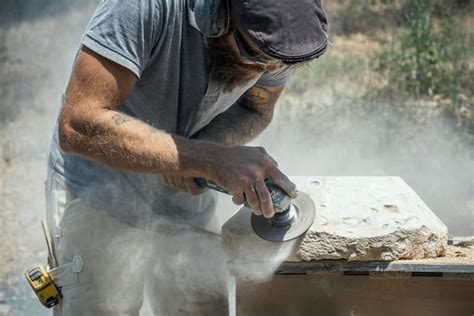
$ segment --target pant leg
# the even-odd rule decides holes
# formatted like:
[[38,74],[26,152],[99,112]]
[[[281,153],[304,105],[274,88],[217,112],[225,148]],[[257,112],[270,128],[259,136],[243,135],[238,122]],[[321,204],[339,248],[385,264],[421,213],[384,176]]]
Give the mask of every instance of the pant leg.
[[65,192],[64,186],[52,179],[47,190],[48,210],[47,218],[51,233],[53,234],[60,267],[72,261],[74,256],[80,256],[85,264],[77,275],[77,282],[62,287],[63,298],[61,304],[55,308],[54,314],[67,316],[74,315],[138,315],[143,300],[144,268],[147,259],[149,235],[142,230],[137,229],[111,216],[105,212],[93,208],[80,199],[74,198]]
[[227,271],[225,267],[225,258],[221,246],[221,238],[213,234],[194,231],[189,229],[183,231],[155,233],[153,252],[156,260],[150,270],[154,276],[147,280],[147,290],[150,302],[155,315],[202,315],[211,316],[215,315],[224,316],[228,315],[227,280]]

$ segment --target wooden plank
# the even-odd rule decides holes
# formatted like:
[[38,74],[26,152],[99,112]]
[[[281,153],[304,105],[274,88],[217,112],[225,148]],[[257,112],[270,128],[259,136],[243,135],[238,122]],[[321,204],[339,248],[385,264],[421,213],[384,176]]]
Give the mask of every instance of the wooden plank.
[[424,263],[411,263],[408,261],[396,262],[385,262],[381,261],[365,262],[334,260],[322,260],[324,261],[300,262],[283,262],[275,274],[309,273],[322,272],[383,272],[390,273],[388,272],[419,273],[430,273],[434,274],[439,273],[444,273],[470,275],[474,275],[474,261],[472,264],[458,263],[446,264]]
[[432,316],[461,315],[472,315],[474,308],[474,282],[463,280],[448,280],[436,277],[413,277],[397,279],[388,278],[380,279],[375,279],[365,276],[357,276],[325,275],[276,275],[270,280],[263,282],[253,282],[247,279],[236,279],[236,315],[244,316],[303,315],[324,315],[405,316],[413,316],[428,315]]

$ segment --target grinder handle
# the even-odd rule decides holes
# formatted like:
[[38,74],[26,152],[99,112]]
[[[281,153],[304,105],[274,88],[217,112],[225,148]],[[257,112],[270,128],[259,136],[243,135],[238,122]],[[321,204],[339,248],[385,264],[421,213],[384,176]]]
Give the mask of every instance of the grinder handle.
[[[201,178],[195,178],[195,181],[202,187],[206,187],[210,189],[224,193],[230,195],[230,193],[212,181],[208,181],[207,179]],[[246,200],[244,204],[246,207],[250,207],[249,206]],[[244,193],[244,198],[246,199],[245,195]]]
[[[226,194],[230,194],[229,192],[224,189],[214,182],[208,180],[204,178],[195,178],[196,183],[200,185],[201,187],[205,187],[221,192]],[[267,179],[266,178],[265,182],[270,192],[276,188],[278,188],[271,180]]]
[[215,183],[216,182],[209,181],[203,178],[195,178],[195,181],[202,187],[206,187],[223,193],[228,194],[230,193],[224,189]]
[[[266,178],[265,182],[269,191],[271,195],[272,203],[277,214],[286,210],[287,210],[290,205],[291,199],[285,192],[270,180]],[[230,195],[230,193],[218,185],[216,183],[203,178],[195,178],[195,180],[200,186],[209,188]],[[248,203],[246,202],[243,204],[247,207],[249,207]],[[245,195],[244,193],[244,198],[246,198]]]

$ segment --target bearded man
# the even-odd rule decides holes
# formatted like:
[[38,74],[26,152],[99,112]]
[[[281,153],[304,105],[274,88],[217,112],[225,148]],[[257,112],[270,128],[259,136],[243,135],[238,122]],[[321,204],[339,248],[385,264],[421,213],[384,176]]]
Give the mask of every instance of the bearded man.
[[47,185],[47,221],[54,243],[55,270],[63,298],[54,313],[66,315],[139,315],[145,287],[155,315],[224,315],[228,313],[225,260],[220,247],[219,235],[220,227],[216,220],[216,193],[207,191],[196,183],[195,178],[200,177],[213,181],[230,192],[236,205],[247,202],[254,213],[271,218],[275,212],[264,180],[269,179],[293,197],[296,191],[295,185],[278,168],[276,161],[262,148],[245,146],[268,126],[272,118],[275,104],[294,68],[320,56],[327,48],[327,21],[320,0],[282,1],[260,0],[147,0],[102,0],[83,35],[63,100],[50,151]]

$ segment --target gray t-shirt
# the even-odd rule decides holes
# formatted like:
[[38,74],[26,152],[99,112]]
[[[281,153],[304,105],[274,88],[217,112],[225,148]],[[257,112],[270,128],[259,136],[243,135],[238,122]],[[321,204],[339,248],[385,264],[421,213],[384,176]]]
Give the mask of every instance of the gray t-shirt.
[[[137,75],[139,79],[136,86],[119,110],[162,130],[182,136],[189,137],[210,123],[212,119],[232,106],[245,91],[256,83],[265,86],[283,86],[291,73],[290,67],[273,74],[267,73],[230,92],[224,92],[222,85],[209,79],[209,58],[205,37],[189,24],[186,0],[102,0],[94,14],[81,40],[81,44],[110,60],[127,68]],[[159,175],[122,172],[105,167],[83,157],[63,152],[58,144],[58,131],[56,126],[49,156],[50,171],[63,179],[68,190],[74,195],[88,201],[95,207],[106,210],[130,222],[137,223],[147,221],[150,215],[158,214],[174,218],[200,226],[204,226],[216,207],[216,193],[209,192],[196,196],[176,191],[162,184]]]

